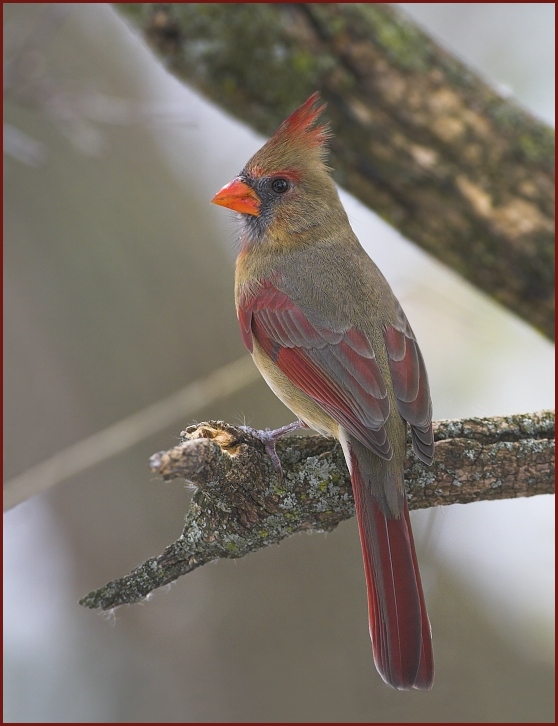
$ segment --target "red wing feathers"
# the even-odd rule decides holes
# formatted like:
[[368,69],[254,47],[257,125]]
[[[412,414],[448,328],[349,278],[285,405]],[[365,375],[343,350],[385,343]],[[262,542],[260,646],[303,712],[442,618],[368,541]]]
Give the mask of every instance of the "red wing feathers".
[[289,297],[269,284],[262,285],[256,297],[239,306],[239,320],[245,343],[250,351],[253,344],[248,329],[262,348],[289,380],[315,401],[333,418],[380,457],[390,460],[392,452],[384,427],[390,411],[386,388],[372,349],[365,336],[355,329],[333,330],[315,327]]
[[[366,335],[354,328],[335,330],[314,326],[290,298],[269,283],[265,283],[258,289],[258,294],[239,307],[238,314],[243,340],[247,348],[252,351],[252,336],[286,376],[327,411],[330,415],[382,458],[389,459],[392,453],[383,426],[390,412],[385,384]],[[432,461],[434,452],[432,425],[432,412],[427,375],[423,359],[410,327],[403,315],[399,326],[386,326],[384,334],[391,376],[399,413],[410,424],[414,450],[419,458],[429,465]]]
[[432,427],[432,411],[427,374],[421,353],[408,323],[404,319],[404,331],[392,326],[387,326],[384,333],[390,371],[399,412],[404,419],[410,424],[414,449],[417,456],[427,464],[432,464],[434,452],[434,443]]

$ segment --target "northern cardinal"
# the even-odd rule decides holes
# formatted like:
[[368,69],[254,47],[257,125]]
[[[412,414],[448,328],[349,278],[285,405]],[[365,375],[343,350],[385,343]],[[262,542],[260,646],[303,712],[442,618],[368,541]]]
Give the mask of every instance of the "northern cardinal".
[[270,139],[248,162],[240,174],[216,194],[212,202],[240,213],[240,250],[236,263],[235,295],[242,340],[272,391],[298,416],[300,422],[340,441],[351,476],[366,577],[370,630],[376,667],[385,682],[398,689],[431,689],[433,681],[433,660],[430,625],[426,611],[404,489],[404,463],[406,444],[406,422],[410,424],[414,453],[428,465],[433,459],[432,409],[425,365],[413,333],[401,307],[384,276],[363,249],[352,230],[325,161],[330,128],[317,122],[326,105],[319,105],[319,93],[315,93],[283,122]]

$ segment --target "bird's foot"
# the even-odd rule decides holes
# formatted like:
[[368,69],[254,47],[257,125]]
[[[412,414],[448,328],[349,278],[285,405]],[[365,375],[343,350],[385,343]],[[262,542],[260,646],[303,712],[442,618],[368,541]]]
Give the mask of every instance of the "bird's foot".
[[274,430],[266,429],[260,430],[247,426],[239,426],[240,429],[250,434],[261,441],[264,445],[267,452],[270,458],[274,469],[282,479],[282,469],[280,461],[276,451],[276,443],[281,437],[290,432],[299,428],[308,428],[307,424],[299,420]]

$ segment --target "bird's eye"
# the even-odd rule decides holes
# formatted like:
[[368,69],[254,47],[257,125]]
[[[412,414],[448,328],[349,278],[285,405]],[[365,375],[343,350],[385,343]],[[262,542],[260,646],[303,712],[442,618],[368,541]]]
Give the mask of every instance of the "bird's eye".
[[271,187],[274,192],[278,194],[282,194],[286,192],[289,188],[289,184],[287,180],[283,178],[276,178],[271,182]]

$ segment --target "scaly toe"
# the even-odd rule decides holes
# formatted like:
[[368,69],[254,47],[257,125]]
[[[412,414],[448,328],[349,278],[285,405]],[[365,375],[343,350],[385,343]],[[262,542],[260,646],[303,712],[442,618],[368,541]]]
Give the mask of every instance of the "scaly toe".
[[273,468],[279,475],[282,479],[282,469],[280,461],[276,451],[276,444],[279,438],[292,431],[302,427],[308,427],[300,420],[273,430],[268,429],[260,430],[247,426],[240,426],[239,428],[255,437],[263,443],[272,463]]

